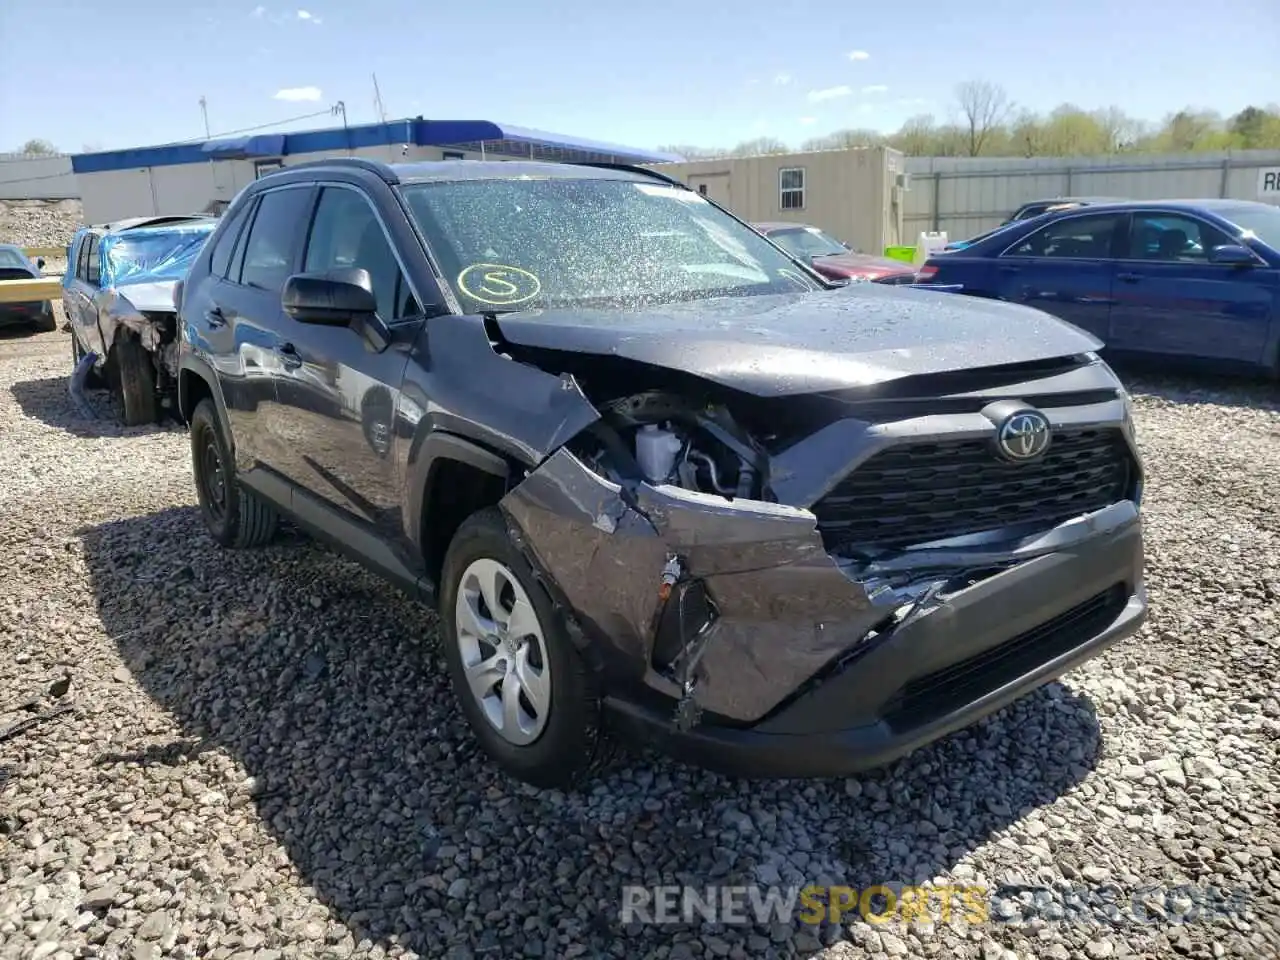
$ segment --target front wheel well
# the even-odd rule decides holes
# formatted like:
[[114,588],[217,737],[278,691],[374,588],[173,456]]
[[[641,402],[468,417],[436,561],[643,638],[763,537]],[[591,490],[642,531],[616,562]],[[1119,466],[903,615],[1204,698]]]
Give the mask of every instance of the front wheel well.
[[189,369],[180,370],[178,392],[179,412],[183,421],[189,424],[193,413],[197,405],[204,399],[213,397],[212,387],[202,375]]
[[506,493],[507,479],[460,460],[441,458],[431,467],[423,503],[420,537],[422,555],[429,578],[438,583],[442,572],[445,555],[456,532],[466,519],[481,510],[497,504]]

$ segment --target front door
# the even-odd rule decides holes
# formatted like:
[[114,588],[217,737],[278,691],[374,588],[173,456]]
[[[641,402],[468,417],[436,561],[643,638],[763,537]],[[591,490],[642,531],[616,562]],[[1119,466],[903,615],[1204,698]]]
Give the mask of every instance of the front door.
[[1109,213],[1071,216],[1056,220],[1018,242],[998,258],[995,265],[999,298],[1038,308],[1080,327],[1106,342],[1109,334],[1114,272],[1113,245],[1120,236],[1126,219],[1124,214]]
[[303,257],[303,272],[318,273],[344,268],[364,268],[370,275],[380,317],[393,332],[390,344],[381,349],[358,329],[285,321],[281,336],[294,361],[280,373],[277,390],[281,408],[280,429],[296,452],[286,465],[291,480],[393,549],[402,563],[411,562],[411,547],[403,538],[396,424],[402,382],[411,347],[423,323],[422,310],[393,251],[390,240],[369,199],[355,186],[334,184],[321,188]]
[[1214,246],[1237,243],[1215,226],[1188,213],[1135,213],[1124,258],[1118,261],[1110,343],[1117,351],[1256,363],[1262,360],[1278,295],[1278,272],[1260,261],[1252,267],[1210,263],[1209,254]]

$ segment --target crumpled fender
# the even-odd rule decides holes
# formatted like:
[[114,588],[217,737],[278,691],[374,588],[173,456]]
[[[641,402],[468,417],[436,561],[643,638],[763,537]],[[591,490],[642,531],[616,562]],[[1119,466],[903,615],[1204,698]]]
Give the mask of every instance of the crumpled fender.
[[158,325],[147,318],[119,288],[112,287],[98,292],[94,298],[104,350],[102,361],[109,354],[119,330],[126,329],[136,333],[144,348],[155,353],[161,345],[161,331]]
[[765,715],[812,675],[860,641],[889,611],[825,552],[812,512],[786,505],[723,498],[665,485],[637,484],[634,495],[588,469],[577,457],[562,447],[505,496],[500,505],[535,564],[563,597],[585,633],[610,647],[633,675],[661,688],[650,663],[656,622],[663,602],[662,574],[670,558],[677,557],[686,577],[704,582],[719,615],[695,641],[701,648],[688,673],[664,687],[675,695],[694,689],[697,706],[740,721],[754,721]]

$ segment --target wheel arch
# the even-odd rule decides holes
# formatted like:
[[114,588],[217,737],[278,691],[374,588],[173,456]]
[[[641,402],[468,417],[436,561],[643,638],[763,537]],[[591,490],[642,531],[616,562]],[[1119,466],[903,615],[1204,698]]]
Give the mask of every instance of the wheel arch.
[[445,553],[456,530],[467,517],[481,509],[496,505],[509,489],[514,467],[507,458],[465,437],[442,431],[433,431],[426,434],[418,445],[409,467],[410,482],[406,506],[406,526],[420,550],[428,579],[438,585]]
[[[226,429],[228,421],[224,400],[218,385],[218,380],[211,366],[199,357],[188,355],[182,358],[179,365],[178,386],[178,412],[183,422],[189,426],[192,414],[200,401],[207,397],[213,399],[221,423]],[[228,430],[227,436],[234,453],[234,438]]]

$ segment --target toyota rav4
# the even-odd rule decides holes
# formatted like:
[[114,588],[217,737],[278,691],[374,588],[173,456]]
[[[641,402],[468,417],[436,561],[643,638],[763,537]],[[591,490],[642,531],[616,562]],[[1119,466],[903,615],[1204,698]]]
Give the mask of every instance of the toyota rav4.
[[459,161],[388,165],[348,158],[291,167],[258,180],[236,197],[184,281],[180,296],[179,407],[188,424],[199,505],[213,539],[230,548],[267,543],[281,514],[440,610],[443,651],[460,706],[481,745],[507,773],[539,785],[573,783],[593,768],[611,737],[634,738],[727,772],[766,776],[835,776],[882,764],[1000,708],[1136,631],[1146,614],[1139,505],[1144,481],[1126,394],[1089,335],[1032,308],[904,287],[831,284],[699,193],[652,171],[615,166]]

